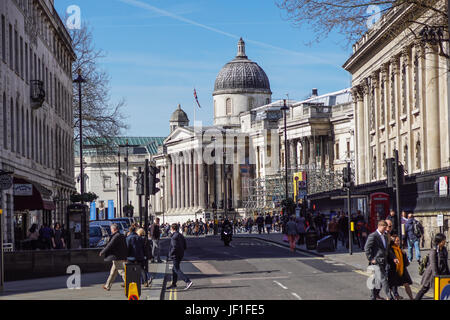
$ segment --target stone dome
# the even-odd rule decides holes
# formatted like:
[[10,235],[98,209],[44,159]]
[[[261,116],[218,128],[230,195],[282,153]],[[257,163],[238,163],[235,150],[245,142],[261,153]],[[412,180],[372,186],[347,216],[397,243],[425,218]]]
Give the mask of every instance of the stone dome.
[[171,122],[189,122],[189,120],[187,114],[181,109],[181,105],[179,103],[178,107],[173,113],[170,119]]
[[248,59],[248,58],[245,54],[245,43],[241,38],[238,43],[238,53],[235,59],[226,64],[219,73],[216,79],[213,95],[231,93],[266,93],[271,94],[269,79],[263,69],[256,63]]

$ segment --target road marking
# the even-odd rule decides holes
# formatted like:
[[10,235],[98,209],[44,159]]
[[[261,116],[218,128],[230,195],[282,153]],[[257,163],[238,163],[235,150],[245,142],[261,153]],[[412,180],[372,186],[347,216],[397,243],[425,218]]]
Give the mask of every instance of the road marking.
[[198,262],[192,261],[191,263],[198,269],[203,273],[201,274],[210,275],[221,275],[222,273],[215,268],[212,264],[205,262]]
[[282,288],[286,290],[289,289],[287,287],[283,285],[279,282],[274,280],[273,282],[274,282],[280,286]]
[[295,293],[290,293],[299,300],[303,300],[302,299],[299,295]]
[[211,283],[216,284],[230,284],[232,280],[233,281],[246,281],[261,280],[280,279],[289,279],[289,277],[281,276],[277,277],[262,277],[242,278],[214,278],[210,279]]

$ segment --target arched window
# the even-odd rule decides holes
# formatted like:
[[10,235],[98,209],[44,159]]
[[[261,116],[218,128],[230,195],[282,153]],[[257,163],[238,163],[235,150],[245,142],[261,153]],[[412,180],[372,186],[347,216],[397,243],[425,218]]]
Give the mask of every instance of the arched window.
[[254,98],[252,97],[251,96],[248,100],[248,104],[249,110],[253,109],[255,107],[254,102]]
[[22,152],[22,156],[26,156],[25,145],[25,119],[24,112],[24,108],[22,105],[21,112],[21,134]]
[[231,115],[232,113],[232,102],[230,98],[229,97],[226,101],[226,115]]

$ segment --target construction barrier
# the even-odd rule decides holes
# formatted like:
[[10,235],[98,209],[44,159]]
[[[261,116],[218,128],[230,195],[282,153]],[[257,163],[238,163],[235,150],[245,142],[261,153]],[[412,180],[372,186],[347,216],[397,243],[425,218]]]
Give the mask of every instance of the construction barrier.
[[435,279],[435,290],[434,299],[437,300],[450,300],[450,275],[446,275],[442,276],[436,276]]

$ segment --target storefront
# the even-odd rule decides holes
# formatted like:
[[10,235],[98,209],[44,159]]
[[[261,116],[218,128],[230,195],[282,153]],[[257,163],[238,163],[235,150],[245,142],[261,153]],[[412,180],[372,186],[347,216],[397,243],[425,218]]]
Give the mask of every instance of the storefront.
[[14,203],[14,246],[16,250],[20,250],[23,246],[23,244],[27,237],[27,232],[33,224],[37,224],[37,226],[47,225],[51,227],[53,219],[54,212],[56,209],[55,203],[52,199],[52,192],[38,183],[29,181],[23,178],[14,177],[14,185],[13,189]]

